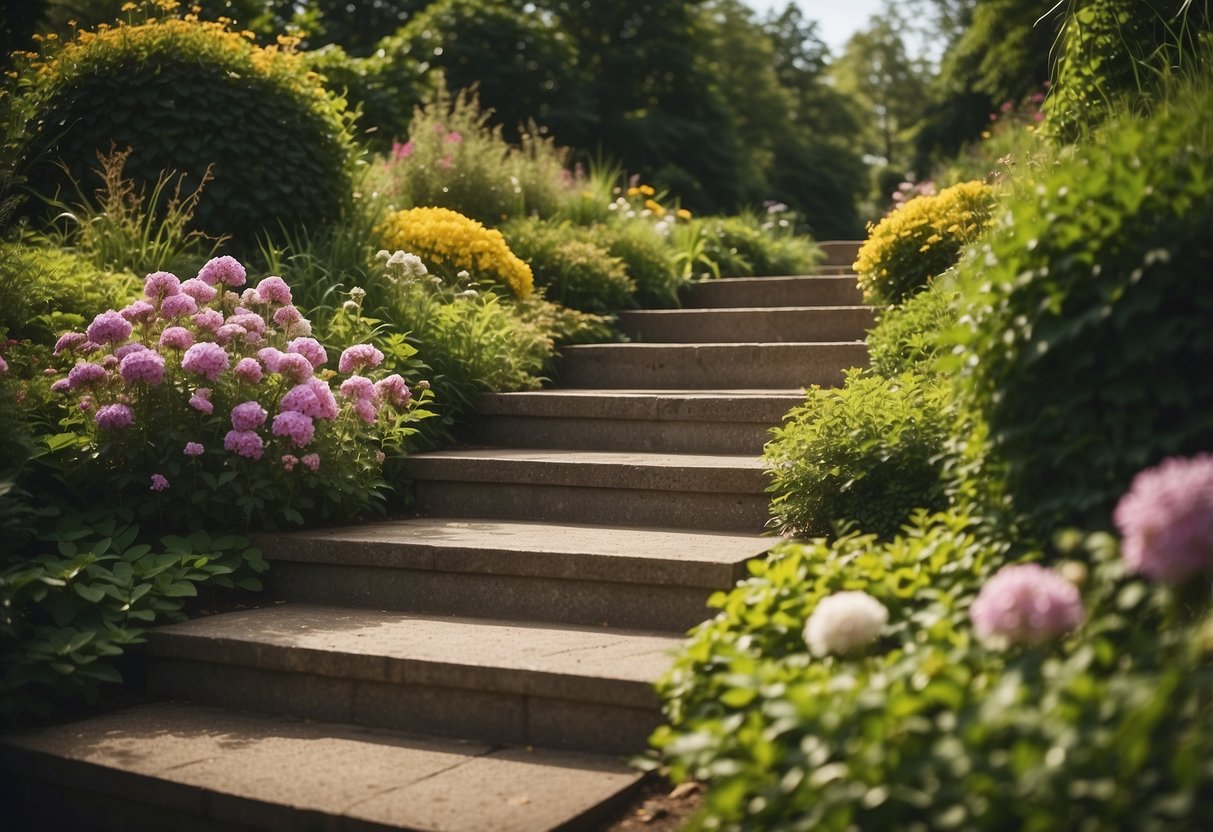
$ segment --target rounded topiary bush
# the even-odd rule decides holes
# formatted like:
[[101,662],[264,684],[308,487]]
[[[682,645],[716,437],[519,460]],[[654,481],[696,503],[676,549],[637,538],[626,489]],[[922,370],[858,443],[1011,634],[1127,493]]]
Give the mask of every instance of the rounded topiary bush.
[[897,304],[925,287],[931,279],[941,274],[956,263],[964,246],[974,240],[988,224],[995,201],[993,189],[978,181],[971,181],[947,188],[934,195],[920,196],[901,205],[869,229],[869,238],[860,248],[854,267],[859,276],[859,284],[868,303]]
[[630,278],[624,261],[609,254],[604,248],[585,238],[582,230],[570,225],[556,225],[533,219],[511,221],[504,229],[512,248],[531,265],[537,284],[546,288],[547,297],[569,307],[584,311],[603,312],[629,307],[636,285]]
[[1031,529],[1044,538],[1060,523],[1107,528],[1111,508],[1136,472],[1166,457],[1213,449],[1213,218],[1213,87],[1181,87],[1169,105],[1150,118],[1130,117],[1108,125],[1091,143],[1047,172],[1035,187],[1009,203],[1006,215],[965,265],[975,273],[966,276],[965,397],[989,430],[985,475],[1004,482],[1011,516],[1026,519]]
[[197,226],[211,234],[231,234],[238,244],[248,245],[261,233],[273,234],[283,227],[314,226],[335,220],[350,191],[353,147],[344,100],[327,93],[288,43],[263,49],[222,24],[187,17],[158,17],[80,32],[69,42],[47,41],[40,55],[27,60],[11,110],[7,140],[33,190],[44,196],[75,193],[74,179],[87,194],[98,152],[133,147],[126,172],[139,182],[155,183],[162,170],[184,172],[195,185],[210,165],[213,175],[194,214]]
[[945,413],[948,401],[946,388],[909,372],[887,380],[852,370],[843,389],[810,388],[806,403],[792,410],[764,451],[771,482],[773,522],[781,533],[803,537],[830,536],[838,523],[851,524],[859,531],[892,538],[916,508],[941,509],[946,505],[942,457],[950,428]]

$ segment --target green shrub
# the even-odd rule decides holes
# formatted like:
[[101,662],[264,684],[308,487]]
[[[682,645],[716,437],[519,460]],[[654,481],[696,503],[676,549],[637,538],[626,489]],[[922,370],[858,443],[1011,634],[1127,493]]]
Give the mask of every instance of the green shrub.
[[676,264],[673,249],[653,224],[645,221],[627,221],[593,225],[585,229],[585,239],[600,247],[610,255],[623,261],[628,277],[635,283],[635,301],[643,307],[662,307],[678,305],[678,291],[686,282]]
[[186,172],[190,186],[199,182],[210,165],[214,178],[197,206],[197,225],[210,234],[232,234],[237,244],[246,246],[257,234],[275,235],[281,228],[334,222],[348,194],[354,150],[344,101],[327,94],[290,47],[261,48],[220,24],[186,18],[159,17],[78,34],[68,42],[48,41],[41,55],[22,65],[7,136],[34,190],[45,197],[72,188],[71,181],[83,182],[98,153],[133,148],[127,173],[142,184],[155,183],[162,172]]
[[972,181],[947,188],[934,195],[917,197],[899,206],[869,229],[869,237],[860,249],[854,266],[867,303],[896,304],[927,286],[931,279],[943,273],[956,263],[965,245],[975,240],[988,224],[994,204],[994,190],[978,181]]
[[692,221],[693,225],[698,223],[704,243],[701,259],[714,262],[713,275],[721,277],[809,274],[820,258],[820,252],[810,238],[792,233],[790,228],[779,226],[776,221],[767,222],[752,214],[743,214],[735,217],[710,217]]
[[853,369],[841,389],[810,388],[806,402],[789,413],[783,426],[776,428],[764,454],[772,479],[768,489],[772,494],[771,510],[779,532],[803,537],[828,536],[840,524],[885,537],[893,536],[915,508],[941,509],[946,505],[941,459],[950,427],[945,415],[948,391],[942,385],[908,372],[890,379],[866,376]]
[[887,307],[879,311],[876,326],[868,332],[867,341],[871,370],[881,376],[891,379],[904,372],[911,371],[921,374],[930,374],[936,371],[935,362],[944,350],[941,340],[958,322],[960,315],[958,307],[959,295],[955,282],[946,275],[935,280],[923,291],[907,299],[899,306]]
[[[671,726],[659,729],[653,739],[675,779],[694,778],[708,783],[706,805],[689,830],[1005,829],[1204,829],[1213,821],[1213,810],[1201,796],[1213,785],[1208,689],[1213,677],[1209,638],[1213,631],[1207,594],[1188,610],[1168,590],[1125,576],[1113,540],[1093,537],[1080,558],[1091,563],[1083,589],[1087,619],[1076,633],[1058,640],[996,653],[976,642],[967,612],[981,585],[1008,557],[1007,545],[984,542],[964,515],[918,516],[904,535],[880,545],[871,537],[846,536],[833,543],[783,544],[732,592],[713,598],[721,613],[699,628],[660,686]],[[827,594],[859,590],[874,596],[890,613],[875,642],[857,655],[812,657],[801,633],[810,615]]]
[[1135,472],[1167,456],[1213,448],[1213,387],[1208,382],[1213,359],[1213,234],[1213,94],[1208,86],[1192,86],[1151,119],[1126,118],[1103,131],[1090,151],[1066,158],[1039,179],[1036,188],[1010,201],[1007,214],[964,267],[966,324],[961,361],[963,395],[988,431],[988,448],[981,466],[987,478],[1006,487],[1010,515],[1028,521],[1029,530],[1044,538],[1059,522],[1106,529],[1111,506]]
[[629,277],[625,262],[587,239],[588,235],[582,229],[566,224],[552,224],[537,220],[513,221],[505,227],[504,233],[519,257],[530,264],[537,285],[545,287],[547,296],[560,303],[582,311],[606,312],[630,306],[636,285]]

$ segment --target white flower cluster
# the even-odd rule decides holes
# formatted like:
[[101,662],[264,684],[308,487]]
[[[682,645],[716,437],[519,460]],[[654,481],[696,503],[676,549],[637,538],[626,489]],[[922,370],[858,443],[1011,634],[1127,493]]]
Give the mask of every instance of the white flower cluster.
[[380,250],[376,255],[377,259],[383,260],[388,277],[394,282],[398,281],[411,282],[427,275],[429,270],[417,255],[399,250],[390,253],[385,250]]
[[861,591],[844,591],[828,596],[820,601],[808,620],[804,629],[804,638],[813,654],[820,656],[832,654],[845,654],[871,643],[877,638],[888,620],[888,611],[878,600]]

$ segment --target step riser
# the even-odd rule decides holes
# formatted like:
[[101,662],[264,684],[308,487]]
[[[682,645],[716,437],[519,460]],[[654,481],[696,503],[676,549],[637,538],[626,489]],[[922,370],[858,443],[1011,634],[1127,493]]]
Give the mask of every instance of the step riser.
[[400,684],[162,657],[150,660],[146,682],[152,695],[203,704],[325,721],[406,731],[435,736],[477,740],[482,742],[620,754],[639,753],[662,718],[656,704],[646,708],[546,698],[523,694],[419,684]]
[[709,617],[713,611],[705,605],[712,590],[705,588],[505,575],[496,575],[274,561],[268,587],[274,595],[288,601],[441,614],[663,631],[682,633]]
[[858,256],[858,251],[862,244],[858,241],[822,241],[817,244],[825,255],[824,264],[828,266],[851,268]]
[[566,348],[559,377],[562,384],[577,387],[660,389],[664,388],[703,389],[803,388],[813,385],[834,387],[842,385],[845,368],[868,366],[867,346],[861,342],[832,344],[714,345],[603,345]]
[[823,274],[823,276],[751,278],[708,280],[691,285],[685,294],[683,306],[689,308],[731,308],[844,306],[860,305],[864,302],[854,275],[842,274]]
[[426,481],[416,483],[417,507],[423,515],[448,517],[481,517],[579,523],[664,527],[717,531],[762,532],[769,516],[767,497],[763,494],[656,492],[648,490],[495,483]]
[[740,340],[750,342],[823,342],[864,340],[867,331],[874,326],[874,310],[869,307],[786,311],[772,310],[753,311],[697,310],[623,312],[619,315],[623,331],[634,340],[650,343],[722,343]]
[[534,448],[597,451],[639,451],[657,453],[710,453],[759,455],[770,436],[769,430],[779,421],[756,423],[696,422],[495,416],[481,418],[475,422],[475,437],[485,444],[510,448]]

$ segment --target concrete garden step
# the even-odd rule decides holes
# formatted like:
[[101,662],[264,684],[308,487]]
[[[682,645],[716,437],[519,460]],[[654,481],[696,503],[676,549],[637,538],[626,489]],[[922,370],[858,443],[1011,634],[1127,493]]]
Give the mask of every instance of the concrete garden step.
[[717,308],[850,306],[863,303],[854,274],[823,274],[822,275],[733,278],[712,279],[696,282],[688,287],[684,294],[684,307]]
[[623,331],[634,340],[653,343],[716,343],[736,340],[750,342],[822,342],[863,340],[875,321],[874,308],[869,306],[818,306],[814,307],[643,310],[621,312],[619,316]]
[[641,388],[656,389],[681,388],[718,390],[768,388],[801,388],[816,385],[828,387],[841,385],[845,368],[867,366],[868,358],[866,344],[860,340],[838,342],[804,343],[607,344],[570,346],[563,349],[559,380],[562,385],[579,388]]
[[668,633],[441,616],[295,604],[286,604],[196,619],[152,630],[146,647],[148,688],[155,696],[203,704],[505,744],[628,754],[643,750],[647,737],[661,720],[654,683],[672,662],[671,652],[682,640]]
[[592,828],[610,808],[628,797],[642,777],[617,759],[580,753],[500,747],[488,743],[426,738],[382,730],[241,713],[174,703],[156,703],[4,738],[0,745],[0,776],[11,796],[5,803],[6,828],[16,832],[225,832],[329,830],[344,832],[430,831],[435,832],[538,832]]
[[273,567],[269,575],[274,595],[288,600],[382,609],[650,629],[682,632],[709,617],[706,599],[715,590],[731,588],[745,573],[745,562],[768,551],[774,540],[758,536],[607,526],[530,523],[513,520],[414,518],[345,528],[260,536],[256,542]]
[[489,448],[437,452],[415,455],[405,460],[406,473],[416,484],[417,507],[422,514],[441,517],[483,517],[582,523],[608,523],[636,526],[691,528],[695,530],[761,532],[768,518],[763,462],[758,457],[734,455],[658,454],[619,452],[574,452],[551,449],[499,449]]
[[803,390],[626,390],[554,389],[540,391],[486,395],[479,399],[475,434],[480,441],[496,446],[588,450],[627,450],[666,453],[716,453],[758,455],[769,438],[769,429],[779,424],[790,409],[804,401]]

